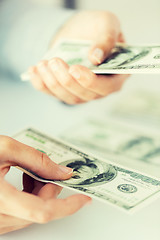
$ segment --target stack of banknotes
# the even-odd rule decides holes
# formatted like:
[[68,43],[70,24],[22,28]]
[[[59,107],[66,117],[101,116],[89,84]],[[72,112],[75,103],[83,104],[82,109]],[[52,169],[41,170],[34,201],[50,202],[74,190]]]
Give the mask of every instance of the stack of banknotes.
[[[142,74],[149,73],[160,73],[160,45],[150,46],[131,46],[124,44],[120,43],[116,45],[113,49],[110,55],[103,63],[97,66],[93,65],[88,59],[88,51],[92,42],[86,41],[66,40],[62,40],[56,44],[54,48],[50,49],[43,58],[48,60],[54,58],[52,57],[57,57],[61,58],[65,61],[70,65],[78,64],[83,65],[87,67],[97,74],[125,74],[144,73]],[[29,80],[29,76],[27,72],[21,75],[22,80]]]
[[[145,131],[139,127],[133,126],[126,121],[117,121],[117,116],[128,116],[132,117],[133,113],[136,118],[140,117],[141,109],[140,110],[134,105],[128,108],[124,106],[126,103],[118,101],[118,106],[112,109],[111,117],[85,119],[82,123],[62,134],[59,139],[53,138],[33,128],[27,128],[15,135],[16,139],[45,153],[54,161],[59,164],[73,168],[74,173],[71,179],[63,181],[55,181],[48,179],[44,179],[27,169],[20,169],[39,181],[48,182],[53,182],[61,186],[83,193],[106,203],[117,207],[129,213],[133,213],[147,204],[160,196],[160,132]],[[129,46],[122,44],[117,44],[107,59],[101,64],[97,66],[92,65],[88,59],[89,42],[83,41],[64,40],[59,43],[44,56],[44,59],[51,59],[54,57],[60,57],[70,65],[76,64],[80,64],[90,68],[95,74],[106,74],[155,73],[160,73],[160,46]],[[29,74],[24,72],[21,76],[23,80],[29,80]],[[156,116],[160,116],[159,111]],[[125,107],[117,107],[121,105]],[[118,110],[123,108],[123,111]]]
[[[69,139],[65,142],[59,139],[53,138],[32,128],[28,128],[15,135],[15,139],[35,148],[47,154],[51,159],[57,163],[68,167],[73,168],[73,176],[71,179],[63,181],[54,181],[49,179],[45,179],[39,176],[27,169],[20,168],[20,169],[39,181],[46,182],[52,182],[61,186],[64,187],[70,188],[90,196],[106,203],[111,204],[129,213],[133,213],[148,203],[152,201],[160,195],[160,178],[155,177],[130,167],[125,166],[126,160],[131,161],[137,160],[138,150],[138,141],[144,144],[144,150],[140,151],[141,162],[146,158],[146,162],[152,160],[152,149],[145,149],[145,145],[149,142],[158,139],[151,139],[140,136],[140,134],[131,132],[132,136],[129,136],[130,132],[128,132],[122,141],[116,137],[119,133],[114,136],[116,129],[123,133],[123,129],[117,129],[120,128],[112,123],[107,123],[108,127],[112,126],[112,129],[108,129],[103,133],[102,128],[97,129],[102,131],[95,133],[91,133],[85,141],[86,133],[85,134],[86,125],[83,125],[81,133],[77,131],[72,139]],[[79,144],[86,145],[88,149],[82,147],[81,149],[68,143],[74,140],[74,144],[81,145]],[[106,143],[107,141],[111,144],[105,150],[105,146],[101,145],[106,137]],[[96,146],[97,156],[95,152],[92,151]],[[109,139],[105,136],[109,133]],[[99,124],[94,122],[89,124]],[[89,154],[89,148],[92,154]],[[83,139],[81,136],[84,134]],[[120,160],[119,163],[116,159]],[[91,130],[90,126],[88,124],[90,130]]]

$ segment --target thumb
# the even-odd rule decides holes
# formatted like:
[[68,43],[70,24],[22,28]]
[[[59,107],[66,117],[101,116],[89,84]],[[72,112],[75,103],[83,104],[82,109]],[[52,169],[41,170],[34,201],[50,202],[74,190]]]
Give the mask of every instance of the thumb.
[[97,39],[95,41],[91,47],[89,51],[89,60],[95,65],[101,64],[107,57],[110,53],[113,48],[115,47],[117,40],[117,34],[115,33],[109,34],[107,34],[107,36],[102,38],[100,37]]
[[45,154],[31,147],[17,141],[9,137],[4,136],[0,136],[0,162],[3,161],[4,165],[13,166],[17,165],[23,168],[30,170],[40,176],[47,179],[62,180],[69,179],[72,175],[72,169],[64,166],[59,165],[55,163]]

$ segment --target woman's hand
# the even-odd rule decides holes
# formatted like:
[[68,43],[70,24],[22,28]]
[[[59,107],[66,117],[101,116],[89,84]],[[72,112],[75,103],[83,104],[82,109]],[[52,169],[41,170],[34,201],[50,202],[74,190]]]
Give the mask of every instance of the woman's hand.
[[89,201],[91,201],[91,199],[85,195],[77,194],[64,199],[57,199],[58,194],[60,193],[62,188],[51,183],[45,184],[37,181],[25,174],[23,174],[23,184],[24,188],[22,192],[17,190],[15,187],[6,182],[4,178],[11,166],[18,166],[29,169],[38,175],[47,179],[62,180],[70,178],[72,175],[72,169],[58,165],[49,159],[48,156],[43,153],[17,141],[5,136],[0,136],[0,234],[2,234],[23,228],[33,223],[44,223],[70,215],[77,211]]
[[[45,60],[30,68],[29,71],[30,78],[32,83],[35,88],[41,91],[52,95],[69,104],[74,104],[87,102],[96,99],[104,97],[111,93],[119,90],[129,75],[97,75],[91,72],[87,67],[76,65],[69,67],[62,59],[54,58],[49,61]],[[91,62],[96,65],[102,63],[107,57],[117,42],[124,42],[124,38],[121,30],[119,21],[116,16],[109,12],[105,11],[83,11],[85,12],[80,12],[71,18],[57,34],[52,41],[51,47],[54,47],[55,43],[61,39],[68,39],[91,40],[93,44],[89,50],[88,57]]]

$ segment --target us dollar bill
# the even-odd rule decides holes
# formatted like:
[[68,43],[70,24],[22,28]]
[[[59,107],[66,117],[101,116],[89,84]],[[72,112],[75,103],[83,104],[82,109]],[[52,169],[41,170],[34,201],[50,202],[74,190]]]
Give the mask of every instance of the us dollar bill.
[[57,139],[48,136],[32,128],[29,128],[22,131],[15,135],[15,139],[35,148],[40,151],[46,153],[52,160],[61,165],[73,168],[74,173],[72,178],[68,180],[62,181],[55,181],[48,179],[44,179],[27,169],[20,168],[25,172],[34,178],[40,181],[47,182],[52,182],[61,186],[73,189],[87,195],[113,205],[128,212],[132,213],[137,209],[143,206],[147,203],[158,197],[160,190],[160,181],[157,179],[121,166],[117,164],[113,164],[108,158],[101,159],[89,154],[84,152],[69,144]]
[[[111,114],[115,117],[119,117],[129,121],[137,122],[138,124],[143,126],[144,124],[151,128],[155,128],[159,129],[160,125],[160,106],[159,108],[160,97],[159,92],[151,91],[143,89],[137,89],[135,90],[129,90],[125,93],[121,94],[121,95],[113,105],[112,107]],[[102,112],[105,112],[104,108]],[[159,87],[158,84],[157,87]],[[107,117],[107,112],[106,115]]]
[[[87,41],[67,40],[62,40],[56,44],[54,48],[50,49],[43,58],[48,60],[54,57],[58,57],[63,59],[65,61],[70,65],[78,64],[83,65],[87,67],[97,74],[123,74],[144,73],[160,73],[160,45],[154,46],[132,46],[120,43],[117,44],[112,50],[110,54],[104,62],[100,65],[96,66],[91,63],[88,58],[88,52],[92,42]],[[26,73],[21,75],[22,80],[27,80],[30,76]]]
[[105,158],[111,159],[114,163],[118,163],[123,166],[131,168],[135,170],[141,171],[143,168],[143,173],[147,174],[160,178],[160,131],[151,129],[149,130],[148,125],[146,128],[142,128],[142,125],[137,125],[130,123],[126,121],[111,117],[103,118],[93,117],[91,118],[87,118],[66,131],[60,136],[67,141],[85,150],[93,153],[100,157]]

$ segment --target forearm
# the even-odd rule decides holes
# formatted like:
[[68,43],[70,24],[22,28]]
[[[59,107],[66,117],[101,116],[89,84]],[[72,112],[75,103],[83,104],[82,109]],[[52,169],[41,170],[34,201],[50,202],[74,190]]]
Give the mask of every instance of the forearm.
[[[74,12],[63,9],[57,9],[49,7],[44,7],[22,2],[14,0],[8,2],[1,8],[0,21],[3,24],[0,24],[0,65],[7,69],[7,68],[19,74],[27,69],[30,65],[34,64],[41,59],[47,50],[50,42],[54,35],[57,31],[64,23]],[[16,3],[19,2],[19,4]]]

